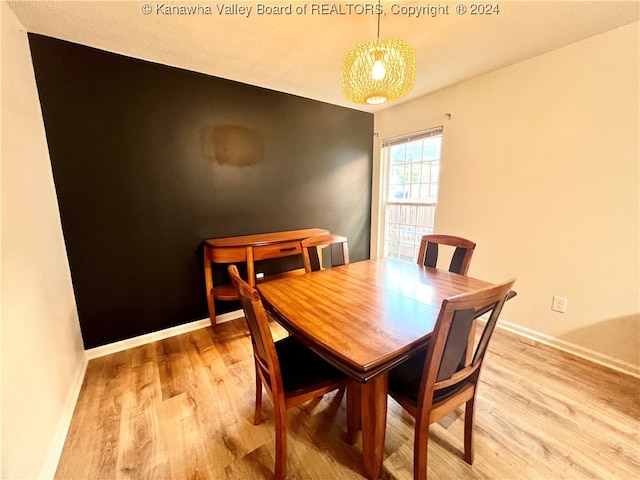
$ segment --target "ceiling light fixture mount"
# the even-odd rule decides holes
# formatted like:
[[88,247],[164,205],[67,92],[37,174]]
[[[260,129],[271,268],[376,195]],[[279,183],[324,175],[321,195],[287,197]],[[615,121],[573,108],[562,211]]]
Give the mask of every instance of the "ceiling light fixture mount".
[[404,40],[396,39],[380,39],[380,8],[378,15],[378,38],[360,44],[353,48],[345,55],[343,63],[342,88],[344,94],[347,99],[356,103],[375,105],[398,99],[412,91],[415,81],[415,51],[411,45]]

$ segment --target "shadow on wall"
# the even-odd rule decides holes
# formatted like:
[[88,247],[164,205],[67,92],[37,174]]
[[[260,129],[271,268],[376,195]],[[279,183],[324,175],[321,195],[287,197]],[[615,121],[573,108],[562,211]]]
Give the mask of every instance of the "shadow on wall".
[[593,350],[640,367],[640,313],[610,319],[578,329],[569,332],[559,337],[563,340]]
[[264,137],[260,132],[242,126],[228,125],[223,125],[214,127],[208,127],[203,130],[202,136],[204,153],[205,157],[220,164],[226,164],[239,167],[255,165],[263,162],[265,153]]

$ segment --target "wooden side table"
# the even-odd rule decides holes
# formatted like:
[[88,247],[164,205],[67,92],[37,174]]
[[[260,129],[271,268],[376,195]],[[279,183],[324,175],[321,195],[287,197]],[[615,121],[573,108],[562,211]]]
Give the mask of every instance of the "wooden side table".
[[[204,249],[204,271],[208,310],[212,326],[216,326],[214,299],[228,301],[237,300],[238,296],[232,284],[213,285],[212,264],[218,263],[223,264],[245,262],[247,267],[248,283],[254,287],[256,282],[254,261],[300,255],[301,255],[300,241],[310,236],[328,234],[328,230],[316,228],[306,229],[211,239],[205,240]],[[304,273],[304,269],[299,269],[282,274],[287,275]],[[266,278],[280,277],[283,275],[275,275]]]

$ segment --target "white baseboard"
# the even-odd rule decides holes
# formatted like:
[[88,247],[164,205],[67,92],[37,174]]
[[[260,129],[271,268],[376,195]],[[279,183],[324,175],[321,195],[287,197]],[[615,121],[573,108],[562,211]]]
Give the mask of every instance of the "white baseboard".
[[244,317],[244,313],[242,309],[237,310],[233,311],[220,315],[216,315],[216,324],[218,324]]
[[[86,350],[88,360],[104,356],[146,344],[210,326],[210,318],[205,318],[159,331],[131,338]],[[243,316],[242,310],[237,310],[216,316],[216,323],[218,324],[239,318]]]
[[534,341],[557,349],[568,353],[589,361],[640,379],[640,366],[611,357],[600,353],[530,329],[501,319],[497,322],[497,327]]
[[[516,324],[500,319],[497,327],[539,343],[552,347],[614,370],[636,377],[640,379],[640,366],[629,363],[574,344]],[[107,355],[138,346],[209,326],[210,322],[208,317],[200,320],[163,330],[87,350],[87,360]],[[242,310],[237,310],[216,316],[216,323],[219,324],[239,318],[243,316]],[[82,383],[82,377],[79,382]]]
[[88,363],[88,359],[85,354],[77,371],[62,408],[57,427],[41,472],[39,479],[53,479],[60,459],[73,416],[76,404],[81,390]]

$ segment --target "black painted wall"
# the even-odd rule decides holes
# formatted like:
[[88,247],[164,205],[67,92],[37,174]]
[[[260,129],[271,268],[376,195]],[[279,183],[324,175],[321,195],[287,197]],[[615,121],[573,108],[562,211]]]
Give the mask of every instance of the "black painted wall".
[[[366,113],[175,68],[134,59],[31,33],[29,38],[85,348],[90,348],[207,317],[202,261],[202,241],[207,238],[316,227],[348,235],[352,262],[369,257],[373,116]],[[260,268],[268,272],[293,266],[272,261]],[[217,304],[219,314],[239,307],[227,301]],[[217,282],[224,279],[224,268],[215,272]]]

